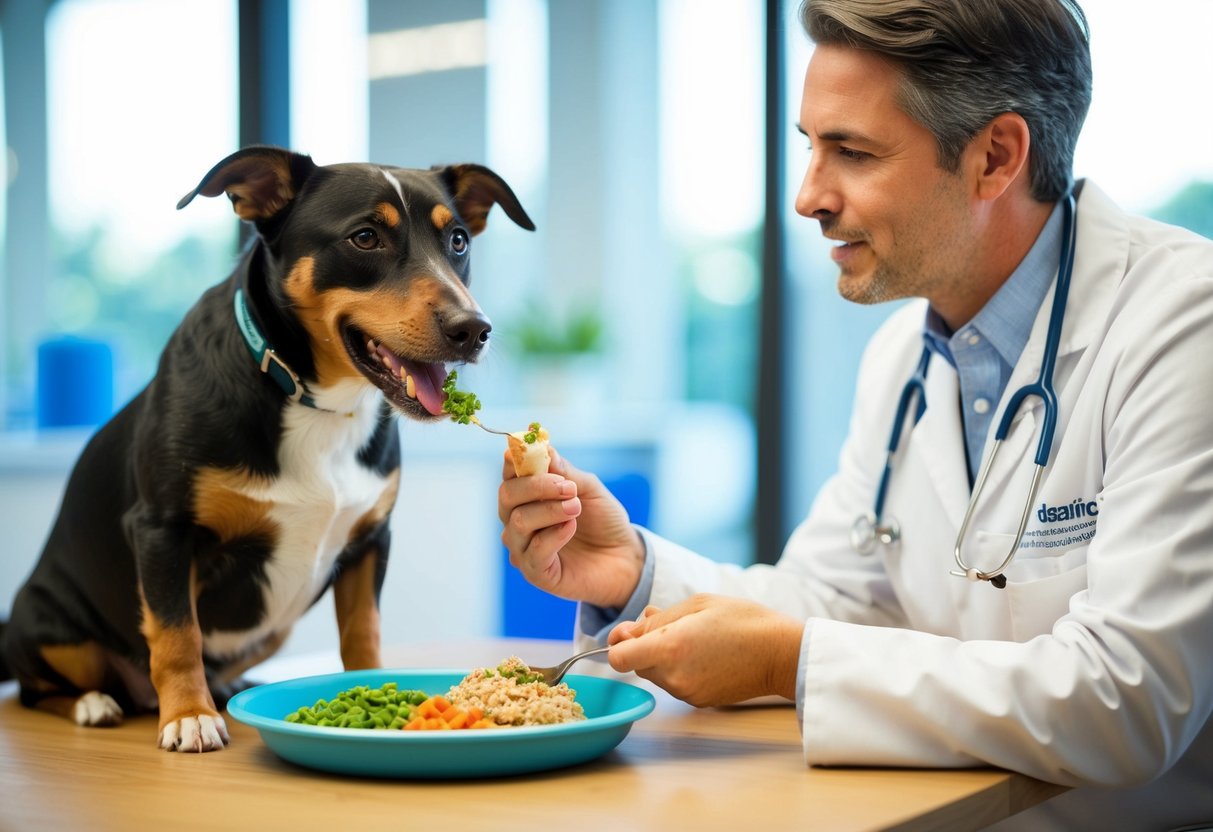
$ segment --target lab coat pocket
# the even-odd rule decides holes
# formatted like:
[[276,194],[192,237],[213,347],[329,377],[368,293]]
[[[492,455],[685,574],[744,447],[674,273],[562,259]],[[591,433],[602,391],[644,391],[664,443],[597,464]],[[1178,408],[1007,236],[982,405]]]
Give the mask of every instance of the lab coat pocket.
[[[1013,639],[1021,642],[1050,632],[1057,621],[1068,613],[1071,597],[1087,588],[1087,546],[1079,546],[1053,554],[1039,555],[1042,550],[1020,551],[1005,573],[1008,580],[1005,590]],[[1008,547],[1013,536],[1005,535]]]

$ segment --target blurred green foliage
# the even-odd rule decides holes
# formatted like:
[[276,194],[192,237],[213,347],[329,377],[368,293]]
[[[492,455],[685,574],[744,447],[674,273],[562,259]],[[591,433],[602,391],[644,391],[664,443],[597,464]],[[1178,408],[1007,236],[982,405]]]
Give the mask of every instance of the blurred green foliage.
[[554,357],[600,352],[603,346],[604,324],[601,314],[597,310],[587,307],[575,310],[565,315],[559,314],[547,304],[536,301],[527,305],[528,313],[524,318],[515,322],[511,330],[519,351],[525,356],[536,357]]

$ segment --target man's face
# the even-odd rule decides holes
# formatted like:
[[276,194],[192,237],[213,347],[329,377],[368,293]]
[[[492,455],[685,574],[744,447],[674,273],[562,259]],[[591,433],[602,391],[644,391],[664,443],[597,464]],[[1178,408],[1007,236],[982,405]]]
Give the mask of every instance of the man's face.
[[831,254],[840,269],[839,294],[850,300],[866,304],[907,297],[945,298],[948,293],[965,291],[966,258],[972,249],[972,219],[963,177],[948,173],[938,166],[936,141],[930,132],[900,109],[895,99],[899,77],[897,70],[871,52],[838,46],[817,46],[807,68],[799,126],[809,140],[812,153],[796,203],[798,214],[819,220],[825,237],[842,242]]

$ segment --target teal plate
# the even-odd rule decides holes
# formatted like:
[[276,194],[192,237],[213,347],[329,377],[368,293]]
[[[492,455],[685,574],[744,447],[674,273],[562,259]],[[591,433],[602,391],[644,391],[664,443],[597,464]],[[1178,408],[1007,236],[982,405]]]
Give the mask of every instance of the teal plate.
[[431,695],[444,694],[468,674],[453,670],[378,669],[314,676],[256,686],[240,692],[229,701],[227,711],[235,719],[257,730],[265,744],[282,759],[307,767],[337,773],[371,777],[417,779],[464,779],[512,775],[560,768],[590,761],[612,750],[625,738],[634,722],[653,711],[656,699],[647,691],[623,682],[591,676],[569,675],[565,679],[588,718],[558,725],[475,730],[435,731],[372,730],[310,726],[286,722],[284,716],[319,699],[331,699],[344,690],[361,685],[376,687],[395,681],[401,689],[419,689]]

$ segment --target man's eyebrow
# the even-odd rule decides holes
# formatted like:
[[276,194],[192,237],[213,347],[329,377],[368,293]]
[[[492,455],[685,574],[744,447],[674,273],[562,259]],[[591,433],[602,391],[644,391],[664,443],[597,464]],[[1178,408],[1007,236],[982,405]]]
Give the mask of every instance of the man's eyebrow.
[[[838,129],[825,132],[819,135],[819,139],[823,141],[834,142],[858,142],[873,146],[882,146],[882,143],[872,137],[862,133]],[[796,124],[796,130],[809,139],[807,131],[800,124]]]

